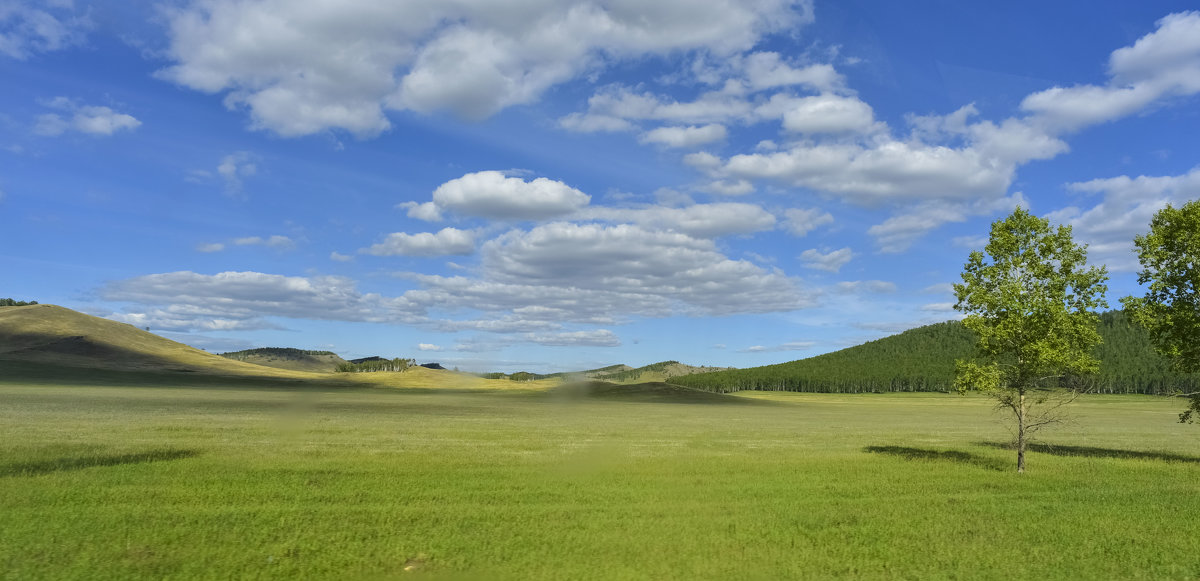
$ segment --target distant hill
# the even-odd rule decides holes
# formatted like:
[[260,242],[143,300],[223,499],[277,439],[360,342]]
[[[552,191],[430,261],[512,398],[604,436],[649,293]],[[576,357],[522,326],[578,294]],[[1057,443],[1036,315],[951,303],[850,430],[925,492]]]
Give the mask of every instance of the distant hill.
[[692,366],[672,360],[650,364],[636,369],[628,366],[618,366],[625,368],[608,371],[601,371],[590,375],[594,379],[616,383],[643,382],[661,382],[676,377],[700,373],[706,373],[726,370],[730,368],[699,366]]
[[348,362],[331,351],[301,350],[302,349],[269,347],[259,348],[223,353],[219,355],[233,360],[282,369],[320,373],[325,372],[334,372],[340,365]]
[[27,367],[31,365],[44,366],[48,369],[59,367],[129,371],[179,372],[230,375],[285,377],[302,377],[307,375],[277,370],[221,357],[159,336],[130,325],[81,313],[56,305],[41,304],[0,308],[0,370],[7,362]]
[[[669,380],[674,384],[721,392],[744,390],[770,390],[847,393],[900,391],[946,391],[952,388],[956,360],[973,356],[975,337],[961,322],[952,321],[922,327],[846,349],[806,359],[768,366],[674,377]],[[1200,376],[1179,374],[1171,370],[1169,362],[1154,352],[1145,330],[1131,323],[1122,311],[1111,311],[1100,315],[1099,330],[1104,342],[1094,352],[1101,362],[1100,374],[1088,380],[1095,391],[1103,393],[1167,393],[1173,390],[1194,391],[1200,384]]]

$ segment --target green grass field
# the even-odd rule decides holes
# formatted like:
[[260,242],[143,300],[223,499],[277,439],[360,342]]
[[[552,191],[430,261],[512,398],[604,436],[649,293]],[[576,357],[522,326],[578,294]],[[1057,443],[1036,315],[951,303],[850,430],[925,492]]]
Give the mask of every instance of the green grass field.
[[986,398],[931,394],[866,395],[752,394],[729,399],[629,395],[373,388],[63,385],[0,384],[0,571],[5,579],[451,578],[482,579],[724,579],[852,578],[921,579],[1196,579],[1200,567],[1200,428],[1175,423],[1181,402],[1140,396],[1087,397],[1074,406],[1076,423],[1043,433],[1025,475],[1015,474],[1008,432]]

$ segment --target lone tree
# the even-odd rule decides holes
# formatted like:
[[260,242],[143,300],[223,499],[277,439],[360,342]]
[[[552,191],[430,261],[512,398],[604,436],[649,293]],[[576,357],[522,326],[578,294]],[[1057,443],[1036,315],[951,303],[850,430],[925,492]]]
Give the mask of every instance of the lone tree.
[[[1200,201],[1191,201],[1178,208],[1168,205],[1153,217],[1148,234],[1134,237],[1142,269],[1137,282],[1150,285],[1144,297],[1125,297],[1122,302],[1134,321],[1146,328],[1158,352],[1171,359],[1177,369],[1185,373],[1200,372]],[[1180,416],[1180,422],[1191,422],[1200,411],[1200,391],[1183,395],[1191,397],[1190,405]]]
[[1078,395],[1077,384],[1064,379],[1097,371],[1099,365],[1090,350],[1101,341],[1095,309],[1108,306],[1104,300],[1106,268],[1086,267],[1086,247],[1074,244],[1069,226],[1050,227],[1048,222],[1018,207],[1007,219],[993,223],[986,252],[972,251],[962,274],[963,283],[954,285],[957,301],[955,309],[967,315],[963,323],[978,336],[977,357],[971,361],[958,360],[955,386],[961,394],[972,387],[995,397],[1000,408],[1012,410],[1016,421],[1017,472],[1024,472],[1026,449],[1030,436],[1039,429],[1062,420],[1061,409]]

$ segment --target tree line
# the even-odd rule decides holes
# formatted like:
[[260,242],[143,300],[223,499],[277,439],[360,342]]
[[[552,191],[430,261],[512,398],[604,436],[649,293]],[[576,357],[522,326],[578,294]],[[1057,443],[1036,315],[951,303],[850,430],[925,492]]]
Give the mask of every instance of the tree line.
[[40,304],[36,301],[18,301],[14,299],[10,298],[0,298],[0,307],[17,306],[27,306]]
[[337,372],[353,373],[372,372],[400,372],[405,371],[411,367],[415,366],[415,359],[401,358],[388,359],[378,358],[371,358],[366,360],[362,360],[358,362],[346,362],[338,364],[336,368]]

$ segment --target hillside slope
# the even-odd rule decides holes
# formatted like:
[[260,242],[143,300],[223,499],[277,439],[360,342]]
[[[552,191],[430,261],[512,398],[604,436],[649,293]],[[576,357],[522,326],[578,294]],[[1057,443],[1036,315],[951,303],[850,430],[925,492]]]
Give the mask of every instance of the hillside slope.
[[219,356],[234,360],[276,368],[317,373],[328,373],[336,371],[338,366],[348,362],[335,353],[328,351],[316,351],[291,348],[257,348],[239,351],[223,353]]
[[[952,321],[918,328],[842,350],[806,359],[768,366],[676,377],[668,380],[675,384],[721,392],[744,390],[772,390],[845,393],[899,391],[946,391],[952,388],[956,360],[973,356],[975,338],[960,322]],[[1131,323],[1122,311],[1111,311],[1100,315],[1099,330],[1104,342],[1096,348],[1095,354],[1101,363],[1100,372],[1088,381],[1093,390],[1103,393],[1167,393],[1173,390],[1194,391],[1200,384],[1200,376],[1179,374],[1171,370],[1169,362],[1155,353],[1144,330]]]
[[130,325],[81,313],[56,305],[40,304],[28,306],[0,308],[0,366],[5,362],[61,367],[105,369],[128,371],[160,371],[236,375],[304,378],[312,374],[275,369],[228,359],[158,336]]

